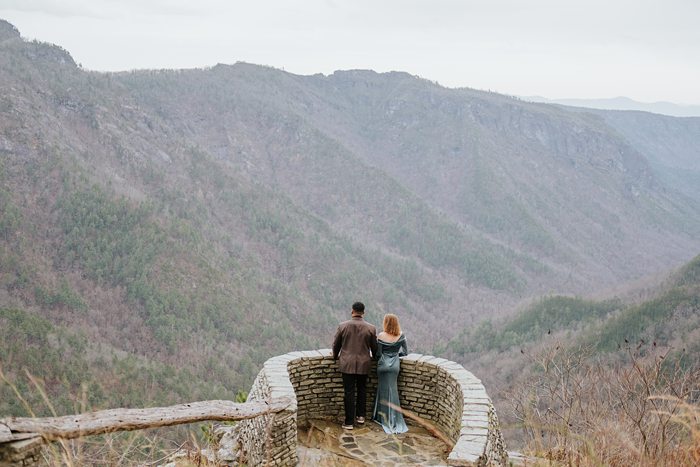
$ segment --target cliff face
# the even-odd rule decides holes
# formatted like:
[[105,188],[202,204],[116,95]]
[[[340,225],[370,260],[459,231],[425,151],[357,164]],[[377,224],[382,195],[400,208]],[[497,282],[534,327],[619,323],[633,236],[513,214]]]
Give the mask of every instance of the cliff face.
[[607,123],[618,132],[647,158],[659,178],[663,180],[665,186],[669,186],[686,195],[696,202],[700,202],[700,117],[675,118],[643,112],[606,111],[608,112],[598,112]]
[[[425,349],[485,316],[509,312],[519,300],[552,291],[582,293],[667,268],[688,259],[700,246],[698,205],[659,177],[642,146],[597,116],[470,90],[451,90],[403,73],[338,72],[330,76],[299,76],[246,63],[201,70],[144,71],[106,74],[82,71],[62,48],[20,40],[15,29],[3,23],[0,44],[0,307],[2,324],[11,322],[20,333],[0,333],[2,347],[14,349],[11,372],[18,371],[28,354],[20,349],[52,346],[76,358],[32,362],[59,385],[61,372],[86,376],[105,396],[122,386],[125,400],[158,399],[159,403],[214,397],[247,387],[256,368],[268,357],[298,347],[324,347],[349,304],[360,298],[370,306],[369,320],[377,323],[384,312],[399,312],[416,346]],[[125,376],[147,366],[156,383],[150,395],[141,389],[147,382]]]

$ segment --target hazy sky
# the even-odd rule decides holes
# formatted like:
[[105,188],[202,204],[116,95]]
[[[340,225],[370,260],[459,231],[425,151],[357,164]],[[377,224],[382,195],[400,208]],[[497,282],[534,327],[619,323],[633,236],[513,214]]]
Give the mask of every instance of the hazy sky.
[[246,2],[231,0],[0,0],[0,17],[16,25],[24,37],[55,43],[66,48],[83,67],[96,70],[124,70],[138,68],[188,68],[240,61],[268,65],[301,74],[329,73],[337,69],[363,68],[380,71],[401,70],[450,86],[495,90],[506,94],[580,98],[626,96],[645,102],[663,100],[687,104],[700,104],[700,0],[296,0],[258,0]]

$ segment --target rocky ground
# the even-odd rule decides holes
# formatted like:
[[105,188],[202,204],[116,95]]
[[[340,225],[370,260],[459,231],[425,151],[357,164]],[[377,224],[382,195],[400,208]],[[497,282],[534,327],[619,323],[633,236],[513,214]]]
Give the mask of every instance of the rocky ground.
[[398,435],[387,435],[378,424],[369,421],[363,427],[348,431],[343,430],[337,423],[321,420],[313,420],[307,429],[299,429],[299,445],[298,450],[299,464],[305,466],[338,466],[385,465],[389,466],[428,465],[445,465],[449,448],[420,427],[410,426],[409,432]]

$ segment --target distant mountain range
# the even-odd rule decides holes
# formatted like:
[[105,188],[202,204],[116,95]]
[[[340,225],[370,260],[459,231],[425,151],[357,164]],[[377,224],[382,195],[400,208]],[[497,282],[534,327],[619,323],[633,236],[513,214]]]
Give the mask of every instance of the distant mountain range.
[[682,105],[664,101],[649,103],[639,102],[626,97],[622,97],[594,99],[568,98],[556,99],[551,99],[539,96],[522,96],[522,99],[532,102],[536,102],[597,109],[606,110],[626,110],[641,111],[677,117],[700,117],[700,105]]
[[[448,89],[407,74],[352,70],[305,77],[245,62],[202,69],[101,73],[82,70],[64,49],[50,44],[23,41],[15,27],[0,20],[0,349],[0,363],[7,377],[21,380],[23,367],[43,377],[61,409],[69,408],[85,381],[94,406],[169,403],[234,396],[236,390],[248,388],[261,363],[270,356],[296,349],[326,347],[338,321],[346,318],[353,300],[366,301],[369,320],[378,324],[384,312],[400,313],[413,349],[428,352],[481,321],[513,314],[519,304],[549,293],[589,294],[679,266],[700,252],[700,192],[696,185],[699,119],[680,119],[644,113],[593,111],[529,102],[493,93]],[[0,385],[0,412],[23,412],[8,387]]]

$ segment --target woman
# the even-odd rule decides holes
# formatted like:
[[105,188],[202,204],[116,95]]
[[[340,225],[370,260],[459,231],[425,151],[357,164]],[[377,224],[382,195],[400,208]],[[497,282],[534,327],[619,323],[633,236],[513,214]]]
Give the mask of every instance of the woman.
[[404,433],[408,431],[404,418],[399,408],[400,403],[397,386],[397,380],[400,369],[400,356],[407,355],[406,337],[401,333],[398,317],[393,314],[386,314],[383,321],[383,331],[377,335],[378,349],[377,353],[378,361],[377,368],[378,382],[373,414],[373,420],[382,425],[385,432],[392,434]]

